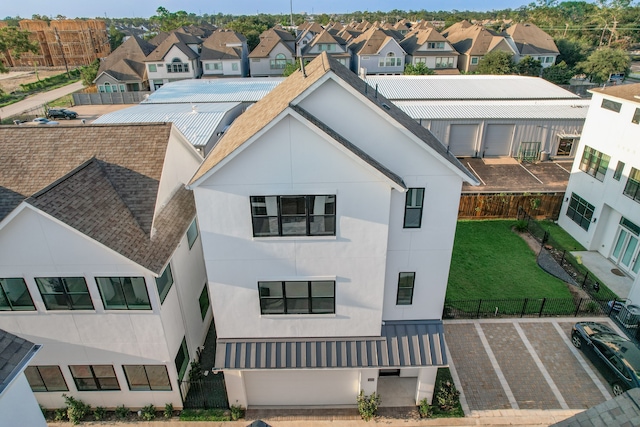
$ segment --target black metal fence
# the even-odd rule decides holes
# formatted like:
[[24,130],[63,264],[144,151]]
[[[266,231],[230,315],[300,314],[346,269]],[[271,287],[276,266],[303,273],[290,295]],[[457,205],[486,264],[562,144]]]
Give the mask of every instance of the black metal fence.
[[569,316],[573,317],[584,316],[609,316],[613,309],[608,300],[600,300],[589,298],[584,298],[577,300],[570,298],[525,298],[521,299],[491,299],[469,300],[446,300],[444,304],[443,319],[462,319],[532,317],[552,317]]
[[209,409],[220,408],[225,409],[229,407],[226,392],[223,373],[210,374],[202,379],[190,381],[179,381],[181,394],[183,397],[183,405],[185,409]]

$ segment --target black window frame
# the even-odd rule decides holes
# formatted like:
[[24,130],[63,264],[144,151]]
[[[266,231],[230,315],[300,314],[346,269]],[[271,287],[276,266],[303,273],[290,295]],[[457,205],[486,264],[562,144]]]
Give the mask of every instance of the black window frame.
[[[336,310],[335,298],[336,300],[335,280],[313,280],[309,281],[291,280],[283,281],[258,281],[258,291],[261,315],[304,315],[335,314]],[[296,285],[300,286],[306,283],[307,287],[307,291],[306,296],[287,296],[287,283],[292,287]],[[280,294],[273,296],[265,294],[264,290],[270,289],[266,284],[280,284]],[[327,283],[331,283],[331,296],[316,295],[321,283],[324,288]],[[282,310],[276,311],[267,307],[269,301],[281,301]],[[304,310],[297,304],[306,302],[306,311],[302,311]],[[331,301],[330,308],[326,309],[326,304],[319,304],[327,301]]]
[[588,230],[593,218],[595,207],[575,193],[572,193],[567,209],[566,215],[573,221],[586,231]]
[[640,170],[632,167],[623,191],[624,195],[640,203]]
[[171,263],[168,263],[162,273],[159,277],[155,278],[156,285],[158,292],[161,304],[164,302],[174,282],[174,280],[171,268]]
[[618,113],[620,112],[622,105],[621,103],[605,98],[604,97],[601,104],[601,108],[609,110]]
[[[113,365],[99,365],[69,365],[69,370],[78,391],[117,391],[121,390],[117,376]],[[91,376],[76,376],[73,370],[77,368],[88,368],[90,372]],[[110,368],[113,375],[107,376],[96,374],[97,367],[101,369]],[[111,385],[109,380],[115,380],[115,386],[111,381]],[[94,387],[89,386],[91,383]],[[83,384],[85,381],[87,385]]]
[[[131,276],[111,277],[104,276],[95,278],[98,288],[105,310],[150,310],[152,309],[147,286],[146,281],[144,277]],[[147,304],[136,304],[130,303],[127,299],[127,294],[123,287],[123,283],[126,279],[130,279],[132,290],[133,288],[133,279],[141,279],[146,293]],[[120,290],[120,294],[123,298],[124,303],[124,307],[114,307],[113,305],[109,306],[102,288],[101,280],[110,280],[109,284],[113,285],[113,279],[119,279]]]
[[635,108],[634,114],[631,121],[634,124],[640,124],[640,108]]
[[[199,304],[201,315],[203,322],[205,318],[210,306],[210,300],[207,283],[206,285],[206,282],[201,293],[199,297]],[[205,297],[206,304],[203,304],[203,297]]]
[[613,175],[613,179],[619,181],[620,181],[625,165],[625,163],[621,161],[618,161],[616,168]]
[[[336,195],[330,194],[314,194],[312,195],[276,195],[250,196],[250,210],[252,218],[252,228],[254,237],[295,237],[306,236],[313,237],[336,236],[337,199]],[[287,213],[287,206],[283,207],[287,200],[295,203],[294,199],[301,199],[304,198],[304,212]],[[291,221],[299,220],[304,218],[305,224],[305,233],[296,233],[288,231],[286,225]],[[326,197],[327,199],[324,204],[325,212],[321,214],[317,214],[313,213],[312,205],[317,197]],[[267,199],[271,198],[275,198],[277,212],[274,216],[266,211]],[[323,230],[330,230],[328,231],[314,231],[312,225],[316,219],[322,219],[324,222]],[[269,221],[269,225],[275,226],[275,231],[270,228],[268,232],[260,231],[260,225],[265,219]],[[327,208],[332,208],[332,212],[327,213]],[[264,214],[262,208],[264,203]]]
[[[0,278],[0,311],[36,311],[35,304],[34,306],[33,299],[25,282],[24,278],[19,277],[17,278]],[[31,304],[30,306],[26,305],[13,305],[16,300],[12,300],[8,295],[12,293],[7,289],[9,284],[6,282],[10,280],[13,281],[21,281],[22,286],[24,287],[24,291],[23,291],[18,299],[24,299],[25,293],[28,297]],[[1,305],[2,301],[6,301],[6,305],[2,304]]]
[[[403,222],[403,228],[408,229],[417,229],[421,228],[423,212],[424,208],[424,200],[426,189],[423,187],[408,188],[407,191],[405,201],[404,217]],[[417,224],[408,222],[408,213],[412,212],[417,210],[418,214],[418,220]],[[414,201],[413,193],[417,191],[422,193],[419,197],[420,201],[418,206],[409,205],[411,204],[409,203]]]
[[611,160],[611,156],[585,145],[582,158],[580,162],[579,169],[589,175],[600,181],[604,181],[609,164]]
[[[36,365],[34,366],[28,366],[25,370],[25,376],[33,392],[52,392],[69,391],[68,386],[59,365]],[[48,382],[49,375],[42,375],[45,369],[50,370],[59,374],[59,379],[65,387],[59,387],[59,383],[54,385]],[[41,387],[34,385],[31,380],[31,379],[37,376],[41,385]]]
[[[400,272],[398,276],[398,283],[397,290],[396,305],[412,305],[413,298],[414,294],[415,284],[415,272]],[[406,286],[405,280],[402,280],[406,278],[410,279],[409,282],[410,286]],[[408,289],[408,301],[403,291]],[[404,297],[401,301],[401,294]]]
[[[91,296],[88,289],[86,278],[82,276],[77,276],[73,277],[36,277],[35,281],[43,301],[47,310],[53,311],[64,310],[95,310]],[[70,291],[67,282],[70,279],[81,279],[84,284],[84,291]],[[59,282],[55,285],[59,290],[55,292],[48,292],[44,289],[45,281],[51,281],[51,280]],[[89,304],[84,304],[74,303],[74,297],[83,296],[88,297]],[[55,297],[58,307],[52,307],[50,303],[50,297]],[[68,308],[59,308],[64,305]]]
[[[186,335],[182,341],[177,353],[174,359],[174,363],[178,374],[178,380],[182,381],[189,365],[190,357],[186,340]],[[180,359],[180,364],[178,363]]]
[[[194,218],[194,219],[187,230],[186,234],[189,248],[190,249],[192,248],[199,235],[199,229],[196,218]],[[195,229],[195,235],[193,234]]]
[[[130,391],[172,391],[172,387],[171,382],[166,365],[121,365],[126,378],[128,387]],[[156,376],[148,374],[151,368],[155,369],[160,368],[164,368],[164,373],[166,377],[166,381],[162,385],[152,384],[152,379]],[[142,369],[141,373],[143,373],[146,380],[146,386],[140,382],[140,385],[132,385],[131,381],[134,376],[134,372],[129,372],[129,369],[138,369]]]

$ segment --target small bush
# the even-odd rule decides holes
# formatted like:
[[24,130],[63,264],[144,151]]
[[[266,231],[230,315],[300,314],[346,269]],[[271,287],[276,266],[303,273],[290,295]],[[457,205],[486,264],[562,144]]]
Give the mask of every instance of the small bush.
[[104,419],[106,416],[107,412],[106,408],[99,406],[95,408],[94,413],[94,418],[96,421],[100,421]]
[[433,409],[431,405],[428,402],[426,398],[423,398],[419,403],[419,408],[420,417],[423,418],[428,418],[432,416],[433,414]]
[[80,400],[67,395],[63,394],[64,399],[67,406],[67,416],[69,421],[73,424],[79,424],[90,411],[91,407]]
[[365,395],[362,389],[359,395],[358,394],[357,400],[358,410],[363,420],[368,421],[375,417],[381,400],[379,395],[374,392],[369,396]]
[[165,405],[163,414],[164,418],[169,419],[173,417],[173,413],[174,411],[172,403],[166,403]]
[[191,368],[189,374],[189,381],[198,381],[204,379],[204,376],[202,368],[200,362],[195,360],[190,363]]
[[238,405],[231,405],[230,409],[231,411],[231,420],[236,421],[244,417],[244,409],[242,406]]
[[452,381],[445,381],[441,383],[441,384],[436,397],[439,408],[444,411],[448,411],[452,409],[458,405],[460,393],[456,388]]
[[150,421],[154,419],[156,415],[155,414],[155,407],[152,403],[142,408],[141,413],[142,418],[146,421]]
[[221,409],[197,410],[190,409],[186,409],[180,412],[180,421],[230,421],[231,419],[229,412]]
[[516,222],[514,226],[515,230],[519,232],[524,232],[528,230],[528,222],[524,220],[520,220]]
[[115,415],[118,420],[123,420],[127,418],[131,410],[123,405],[121,406],[116,407],[115,411]]
[[64,408],[58,408],[54,410],[54,414],[53,417],[54,421],[63,421],[67,420],[67,409],[66,407]]

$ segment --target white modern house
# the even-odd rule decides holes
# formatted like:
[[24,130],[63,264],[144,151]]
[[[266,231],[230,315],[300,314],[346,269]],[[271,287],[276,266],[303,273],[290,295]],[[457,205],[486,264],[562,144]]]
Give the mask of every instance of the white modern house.
[[617,268],[636,280],[628,298],[636,304],[640,299],[640,243],[640,151],[637,144],[640,139],[640,83],[591,90],[593,97],[571,173],[562,210],[558,223],[589,251],[596,251],[613,262]]
[[478,182],[435,137],[324,52],[302,70],[294,73],[238,118],[206,158],[188,186],[194,190],[218,338],[215,368],[224,372],[229,403],[250,407],[261,405],[354,405],[361,389],[367,394],[377,391],[384,398],[390,382],[410,382],[406,405],[414,405],[423,398],[431,399],[438,366],[447,366],[441,319],[462,184]]
[[212,317],[192,192],[184,188],[203,158],[172,124],[146,124],[39,127],[17,126],[0,128],[0,328],[41,346],[41,351],[34,356],[25,372],[39,403],[48,408],[64,407],[63,392],[94,406],[139,408],[152,403],[159,408],[170,402],[177,408],[183,407],[178,380],[188,375],[189,364],[204,341]]

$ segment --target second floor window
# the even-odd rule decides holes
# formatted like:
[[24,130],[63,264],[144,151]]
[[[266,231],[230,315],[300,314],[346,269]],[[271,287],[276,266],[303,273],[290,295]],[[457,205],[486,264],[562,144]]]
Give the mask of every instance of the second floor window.
[[146,287],[145,281],[143,277],[97,277],[96,280],[106,310],[150,310],[151,307]]
[[283,69],[286,67],[287,63],[291,62],[291,60],[287,60],[285,55],[281,53],[276,55],[275,59],[270,60],[270,68],[273,69]]
[[84,277],[49,277],[47,278],[35,278],[38,287],[47,310],[93,310],[94,308]]
[[23,278],[0,278],[0,311],[31,311],[36,310],[25,282]]
[[163,303],[173,283],[173,278],[170,264],[168,264],[160,277],[156,278],[156,283],[161,303]]
[[330,314],[335,313],[335,281],[268,281],[258,283],[261,312],[261,314]]
[[379,66],[382,67],[393,67],[402,66],[402,58],[400,57],[396,57],[394,53],[393,52],[389,52],[385,58],[381,58],[379,62]]
[[603,181],[610,161],[610,156],[602,153],[586,145],[585,147],[579,169],[601,181]]
[[280,236],[312,236],[335,235],[336,215],[336,195],[305,195],[303,196],[254,196],[250,197],[253,228],[253,235],[257,237]]
[[586,231],[588,231],[590,225],[594,214],[595,207],[574,193],[572,193],[566,215]]
[[624,189],[623,194],[633,199],[638,202],[640,202],[640,170],[633,168],[631,168],[630,174]]
[[420,228],[421,225],[425,188],[411,188],[407,190],[406,198],[404,220],[404,228]]
[[444,49],[445,45],[445,43],[443,42],[428,42],[427,44],[427,48],[430,49],[436,49],[440,50]]
[[167,63],[167,72],[170,73],[178,73],[189,72],[189,64],[187,63],[182,63],[180,59],[178,58],[174,58],[171,63]]

